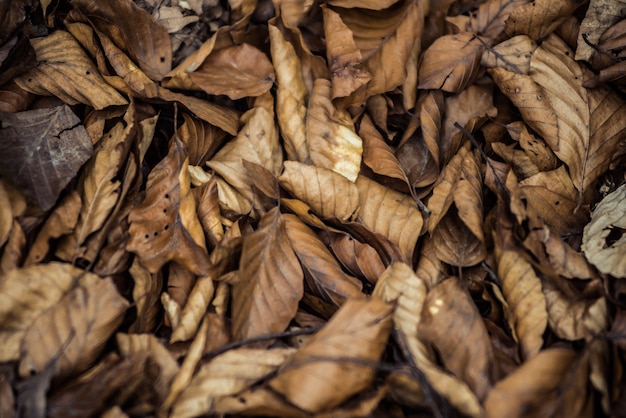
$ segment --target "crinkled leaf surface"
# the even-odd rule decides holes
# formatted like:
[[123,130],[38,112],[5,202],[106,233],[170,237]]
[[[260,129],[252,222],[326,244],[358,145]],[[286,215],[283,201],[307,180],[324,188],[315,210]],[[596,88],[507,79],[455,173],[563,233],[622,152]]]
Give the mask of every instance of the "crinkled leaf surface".
[[1,140],[3,151],[0,157],[0,174],[22,189],[27,197],[45,211],[53,206],[62,190],[76,174],[80,168],[92,155],[92,143],[79,118],[66,105],[53,108],[33,110],[12,114],[0,113],[0,124]]

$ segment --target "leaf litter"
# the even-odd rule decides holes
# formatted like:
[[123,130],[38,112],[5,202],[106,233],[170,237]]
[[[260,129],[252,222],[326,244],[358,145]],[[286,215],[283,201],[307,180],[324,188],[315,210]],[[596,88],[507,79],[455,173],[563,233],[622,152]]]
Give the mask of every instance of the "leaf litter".
[[360,1],[191,1],[117,0],[110,2],[22,0],[0,4],[0,337],[0,417],[131,416],[441,417],[599,417],[626,415],[625,272],[626,89],[626,8],[608,0]]

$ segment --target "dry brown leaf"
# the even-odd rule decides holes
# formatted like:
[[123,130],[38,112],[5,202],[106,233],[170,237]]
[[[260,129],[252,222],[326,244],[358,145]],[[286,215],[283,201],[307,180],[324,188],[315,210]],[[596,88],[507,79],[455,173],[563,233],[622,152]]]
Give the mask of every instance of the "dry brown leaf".
[[237,340],[283,331],[287,326],[297,310],[298,304],[303,295],[303,273],[297,258],[289,242],[285,229],[285,222],[278,209],[274,208],[263,216],[256,231],[245,238],[240,261],[239,282],[232,287],[232,329],[233,337]]
[[542,239],[548,258],[550,264],[559,275],[567,278],[590,279],[597,277],[597,273],[590,263],[586,259],[583,254],[576,251],[568,244],[561,239],[555,232],[544,226],[543,230]]
[[143,365],[144,369],[150,367],[158,371],[149,377],[153,380],[153,388],[157,396],[157,404],[160,404],[166,397],[170,390],[170,384],[179,371],[179,366],[173,354],[152,334],[131,334],[117,333],[116,339],[120,354],[124,357],[132,359],[135,365]]
[[576,0],[542,0],[529,2],[520,5],[513,10],[506,22],[504,32],[509,38],[519,35],[526,35],[535,40],[542,39],[552,32],[580,6],[581,2]]
[[419,115],[423,138],[428,150],[432,157],[436,166],[439,167],[440,161],[440,152],[439,147],[440,135],[442,127],[443,115],[445,107],[444,97],[441,91],[436,90],[429,91],[422,102]]
[[331,410],[353,395],[369,387],[373,380],[376,371],[375,367],[385,347],[391,328],[392,318],[391,313],[392,307],[373,296],[371,299],[351,299],[346,301],[324,328],[307,341],[298,351],[291,356],[281,368],[277,376],[269,382],[270,387],[286,397],[290,402],[306,411],[317,413]]
[[197,278],[181,313],[180,321],[173,330],[170,340],[171,343],[182,341],[186,341],[192,338],[196,333],[205,315],[205,313],[214,295],[215,287],[212,275]]
[[0,360],[5,361],[17,360],[19,356],[19,348],[24,335],[34,320],[47,310],[55,306],[72,287],[75,282],[84,274],[83,278],[92,275],[68,264],[52,262],[44,265],[38,265],[16,270],[2,276],[0,280],[0,335],[3,343],[0,349]]
[[10,234],[7,243],[5,244],[1,259],[0,260],[0,274],[6,274],[15,269],[19,268],[23,261],[26,244],[26,236],[19,222],[14,218]]
[[237,350],[231,350],[213,359],[208,363],[204,364],[192,379],[188,387],[183,391],[173,407],[172,415],[181,418],[198,416],[211,412],[215,402],[221,398],[239,393],[275,370],[287,360],[293,353],[294,349],[274,349],[270,350],[241,348]]
[[618,278],[626,278],[626,260],[623,256],[622,248],[625,244],[624,232],[626,228],[626,223],[623,215],[624,211],[623,207],[626,201],[626,185],[622,185],[616,190],[604,198],[596,207],[592,215],[591,221],[584,227],[582,249],[587,259],[592,264],[600,271]]
[[578,193],[564,166],[560,166],[557,170],[541,172],[523,180],[519,183],[530,204],[539,212],[548,226],[561,236],[579,234],[582,226],[588,223],[589,219],[588,210],[578,207]]
[[309,159],[309,150],[307,144],[306,121],[307,105],[309,93],[304,81],[300,60],[294,48],[285,38],[279,29],[270,23],[269,28],[271,46],[272,62],[281,64],[275,67],[277,87],[276,98],[276,112],[288,159],[303,162]]
[[449,278],[440,283],[429,291],[424,303],[418,328],[419,334],[436,347],[446,368],[469,386],[479,399],[484,399],[492,385],[494,357],[491,341],[477,309],[466,290],[462,288],[457,278]]
[[191,80],[204,91],[210,94],[218,95],[223,94],[234,100],[246,97],[255,97],[265,93],[273,86],[275,77],[273,67],[265,54],[249,44],[242,44],[235,46],[223,48],[212,52],[199,68],[189,73]]
[[[130,0],[115,0],[105,3],[95,2],[91,0],[77,0],[72,4],[88,17],[90,22],[100,31],[104,33],[133,58],[145,74],[153,80],[159,81],[171,70],[172,54],[172,48],[169,36],[166,29],[162,26],[147,12]],[[110,24],[115,21],[115,25]]]
[[418,264],[416,269],[416,273],[420,279],[424,280],[428,288],[430,289],[437,285],[444,276],[443,266],[441,260],[435,256],[435,252],[434,245],[431,239],[426,236],[423,241]]
[[25,90],[38,95],[54,95],[68,104],[82,103],[100,109],[110,106],[128,104],[126,100],[102,78],[99,71],[82,49],[74,37],[67,32],[59,30],[45,37],[31,39],[31,43],[35,49],[39,62],[36,68],[14,79],[17,85]]
[[324,27],[326,39],[326,47],[327,61],[331,63],[329,69],[331,74],[332,88],[332,99],[349,96],[353,92],[371,80],[372,76],[367,70],[363,69],[361,64],[362,58],[361,52],[356,46],[352,32],[343,22],[340,15],[328,7],[322,6],[324,17]]
[[329,245],[335,256],[349,272],[356,276],[364,278],[374,284],[385,269],[385,266],[382,261],[381,258],[374,248],[368,244],[359,241],[347,234],[335,234],[331,236]]
[[[0,248],[8,240],[11,229],[13,222],[13,212],[10,203],[10,198],[3,183],[0,180]],[[47,253],[47,247],[48,243],[46,238],[43,238],[43,242],[45,247],[45,253]],[[75,195],[76,197],[79,195]]]
[[480,61],[485,48],[474,33],[462,32],[457,34],[441,36],[423,53],[419,70],[420,77],[419,84],[419,89],[440,89],[447,92],[458,93],[464,90],[474,81],[480,67]]
[[492,48],[487,49],[483,54],[481,60],[481,65],[487,68],[500,67],[508,71],[520,74],[528,74],[530,70],[530,57],[537,47],[537,45],[530,37],[523,35],[519,35],[504,41],[496,45]]
[[70,233],[74,230],[81,210],[81,198],[78,192],[74,191],[65,196],[53,211],[37,236],[36,240],[32,244],[29,252],[24,263],[25,267],[42,262],[48,253],[50,246],[49,241]]
[[133,279],[133,301],[136,303],[137,317],[130,329],[133,332],[148,332],[154,329],[159,319],[160,307],[160,296],[163,285],[163,279],[161,273],[152,274],[140,264],[139,259],[135,258],[129,270],[129,272]]
[[337,307],[341,306],[345,300],[351,297],[357,297],[361,295],[362,283],[355,278],[344,273],[339,264],[315,233],[294,215],[283,215],[285,222],[285,229],[290,242],[303,268],[305,277],[305,285],[309,288],[308,292]]
[[371,74],[372,78],[365,87],[357,90],[347,101],[358,105],[364,102],[363,98],[391,91],[395,88],[404,85],[409,80],[413,82],[412,90],[409,86],[403,88],[403,92],[408,97],[404,101],[404,106],[408,109],[414,106],[415,88],[418,63],[417,58],[420,46],[419,40],[421,35],[424,18],[424,2],[416,0],[401,0],[395,6],[382,10],[368,10],[364,8],[340,9],[334,9],[340,16],[343,22],[352,32],[356,46],[361,51],[363,68]]
[[212,157],[221,146],[226,137],[226,132],[212,125],[192,117],[187,113],[183,113],[184,124],[178,129],[177,134],[179,138],[187,147],[190,166],[200,166],[204,164],[206,160]]
[[[578,369],[581,368],[580,361],[576,352],[567,348],[550,348],[542,351],[511,374],[499,382],[488,395],[485,401],[485,407],[486,417],[514,416],[518,417],[551,416],[558,411],[558,417],[579,416],[586,400],[584,382],[586,382],[586,373],[579,377]],[[527,384],[532,381],[532,385]]]
[[427,289],[424,281],[417,276],[408,265],[401,263],[394,263],[387,268],[380,277],[372,294],[379,297],[389,303],[394,303],[396,307],[393,314],[394,327],[400,331],[406,339],[406,344],[415,364],[424,375],[431,386],[464,414],[473,417],[482,416],[482,409],[478,400],[466,384],[439,368],[436,364],[434,352],[422,339],[423,337],[418,330],[422,315],[422,310],[426,300]]
[[[123,123],[119,122],[98,142],[93,155],[84,168],[84,172],[81,178],[82,187],[81,194],[82,205],[78,221],[72,234],[65,238],[59,245],[56,254],[59,258],[73,262],[79,258],[83,258],[87,250],[87,241],[91,235],[103,228],[104,224],[110,217],[122,193],[122,183],[117,178],[127,159],[131,141],[135,138],[133,134],[136,128],[135,124],[131,122],[125,127]],[[133,107],[128,107],[128,119],[132,119],[134,115]]]
[[512,138],[517,141],[528,157],[537,167],[541,171],[548,171],[556,169],[559,163],[558,159],[547,145],[546,143],[529,132],[527,126],[521,121],[519,122],[514,122],[507,125],[507,130]]
[[477,238],[460,217],[460,213],[453,209],[443,218],[435,228],[431,236],[435,255],[443,262],[454,266],[463,267],[467,267],[476,265],[480,263],[485,259],[486,253],[484,242]]
[[507,319],[516,339],[520,346],[522,356],[526,361],[536,355],[543,346],[543,334],[548,322],[547,302],[543,292],[541,280],[537,276],[530,262],[518,251],[514,249],[497,247],[498,276],[500,280],[504,297],[508,305],[510,315]]
[[19,373],[23,377],[32,376],[42,372],[52,362],[56,363],[56,376],[63,377],[86,370],[102,351],[108,338],[113,334],[121,323],[125,312],[129,304],[118,292],[111,278],[102,279],[92,274],[87,274],[80,279],[79,284],[65,295],[43,315],[37,317],[25,333],[21,343]]
[[353,183],[340,174],[325,168],[287,160],[284,164],[284,171],[278,178],[281,185],[293,195],[308,205],[317,214],[323,218],[336,218],[342,221],[347,221],[358,213],[359,201],[358,189]]
[[579,203],[582,203],[583,197],[603,173],[607,171],[611,162],[624,153],[616,150],[615,145],[623,140],[626,127],[626,106],[621,98],[613,91],[605,87],[591,90],[585,89],[582,84],[589,73],[582,65],[573,60],[573,53],[562,40],[556,36],[549,36],[534,53],[531,60],[531,75],[534,81],[542,90],[546,100],[554,110],[557,116],[558,136],[554,145],[550,144],[556,155],[567,164],[574,185],[579,192]]
[[380,175],[397,179],[407,184],[411,188],[409,181],[400,163],[394,154],[392,149],[385,141],[374,125],[369,116],[365,115],[361,121],[359,129],[359,135],[363,141],[363,162],[375,172]]
[[333,170],[354,183],[359,173],[363,148],[362,140],[355,132],[350,116],[347,112],[339,111],[333,104],[331,100],[331,85],[329,81],[323,78],[317,78],[314,84],[310,99],[306,122],[307,144],[309,148],[309,157],[311,162],[317,166]]
[[[241,120],[244,125],[237,137],[229,142],[212,158],[206,163],[251,204],[255,201],[254,192],[250,185],[250,180],[246,169],[243,164],[243,160],[258,164],[264,167],[274,175],[278,175],[282,167],[282,151],[279,144],[278,133],[275,126],[273,113],[262,106],[257,106],[247,112],[242,116]],[[224,205],[224,201],[220,196],[220,202]]]
[[505,23],[512,12],[521,5],[528,2],[528,0],[492,0],[481,4],[475,14],[470,21],[470,27],[474,32],[491,40],[496,39],[505,28]]
[[408,261],[412,259],[417,239],[422,234],[423,218],[415,202],[411,197],[389,189],[376,182],[360,175],[356,182],[359,192],[360,210],[358,219],[370,230],[383,236],[399,247],[405,260]]
[[345,8],[361,8],[375,10],[380,10],[385,9],[395,4],[399,0],[381,0],[383,1],[375,0],[331,0],[327,2],[333,6]]
[[198,203],[198,217],[208,241],[214,246],[224,238],[224,228],[222,224],[222,220],[219,203],[218,192],[218,187],[216,177],[212,177],[209,182],[201,187],[193,189],[201,191],[195,196]]
[[204,235],[196,214],[196,205],[190,190],[189,176],[187,171],[188,161],[181,142],[173,139],[167,156],[154,168],[148,177],[146,189],[146,197],[141,205],[135,206],[131,211],[128,218],[130,225],[129,233],[131,237],[127,245],[127,250],[138,254],[142,263],[151,273],[155,273],[166,263],[173,260],[199,275],[205,274],[209,265]]
[[268,388],[261,386],[248,389],[236,395],[223,397],[215,402],[215,412],[222,414],[238,414],[258,416],[266,416],[288,418],[307,418],[312,415],[305,412],[289,403],[280,395]]

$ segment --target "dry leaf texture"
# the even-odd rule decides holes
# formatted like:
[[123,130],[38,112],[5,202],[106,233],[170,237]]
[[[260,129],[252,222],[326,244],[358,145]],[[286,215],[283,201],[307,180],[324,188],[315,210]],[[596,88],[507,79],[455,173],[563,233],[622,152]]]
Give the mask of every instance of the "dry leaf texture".
[[89,416],[120,417],[270,416],[289,417],[626,417],[626,334],[624,238],[626,159],[626,24],[623,0],[271,0],[110,0],[0,0],[0,278],[0,417]]

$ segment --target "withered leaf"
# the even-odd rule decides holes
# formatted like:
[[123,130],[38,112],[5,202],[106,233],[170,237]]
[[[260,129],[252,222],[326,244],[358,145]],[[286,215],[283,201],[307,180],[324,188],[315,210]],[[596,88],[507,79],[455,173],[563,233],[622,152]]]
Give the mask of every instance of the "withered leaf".
[[362,284],[359,280],[344,273],[337,261],[319,239],[314,232],[294,215],[284,215],[286,233],[297,256],[304,270],[306,283],[313,294],[338,307],[347,299],[351,297],[357,297],[361,295]]
[[21,189],[27,198],[46,211],[53,206],[61,192],[92,154],[92,143],[84,127],[80,124],[80,120],[67,105],[59,107],[33,110],[13,114],[0,113],[0,131],[2,135],[2,146],[4,151],[0,157],[0,174]]
[[[73,3],[78,8],[87,16],[98,29],[117,41],[120,48],[127,51],[147,76],[156,81],[160,80],[171,70],[172,54],[171,41],[166,29],[162,26],[147,12],[129,0],[113,0],[107,3],[95,2],[91,0],[79,0]],[[110,24],[115,21],[115,25]]]
[[315,412],[328,411],[340,404],[348,398],[369,386],[375,374],[375,366],[381,355],[386,344],[391,328],[392,319],[391,314],[392,306],[385,303],[376,297],[368,299],[349,299],[337,312],[324,328],[309,340],[295,353],[291,356],[281,368],[277,376],[269,382],[270,387],[286,397],[289,401],[306,411]]
[[223,94],[235,100],[246,97],[256,97],[268,91],[274,83],[274,68],[264,53],[246,43],[240,45],[219,49],[211,54],[199,68],[189,74],[194,83],[207,93],[216,95]]
[[410,197],[385,187],[376,182],[360,175],[356,183],[358,188],[360,205],[359,218],[365,226],[373,232],[381,234],[399,247],[407,261],[412,259],[414,249],[418,238],[422,234],[423,219],[414,200]]
[[[574,376],[578,368],[576,364],[578,357],[576,352],[567,348],[551,348],[542,351],[507,377],[499,382],[488,395],[485,401],[485,411],[487,417],[500,417],[504,415],[527,416],[541,415],[542,405],[553,403],[552,407],[562,411],[566,407],[569,413],[563,412],[563,416],[579,416],[578,408],[581,400],[584,404],[584,398],[577,390],[570,390],[571,396],[567,396],[569,388],[576,388],[577,380]],[[533,381],[533,385],[528,385],[529,381]],[[549,409],[543,413],[550,414]]]
[[38,265],[12,271],[2,276],[0,280],[0,335],[3,343],[0,349],[0,360],[5,361],[17,360],[19,356],[19,347],[24,336],[31,324],[45,311],[55,306],[72,287],[79,278],[93,275],[68,264],[52,262],[44,265]]
[[334,171],[320,167],[287,160],[284,164],[284,171],[278,178],[281,185],[296,197],[308,204],[315,213],[324,218],[334,217],[343,221],[347,221],[358,213],[359,201],[359,192],[355,184]]
[[138,254],[142,263],[150,272],[155,273],[168,261],[174,260],[197,274],[202,275],[207,271],[209,264],[204,234],[197,217],[195,201],[190,191],[190,182],[187,170],[188,162],[182,143],[176,139],[171,141],[168,154],[152,171],[148,177],[146,189],[146,196],[142,204],[134,207],[130,212],[128,219],[130,223],[129,233],[131,237],[127,245],[127,250]]
[[110,106],[127,104],[126,100],[102,78],[97,68],[81,48],[79,44],[73,36],[67,32],[59,30],[54,32],[48,36],[32,39],[31,42],[36,51],[39,62],[36,68],[20,76],[15,78],[15,82],[24,90],[40,95],[54,95],[70,105],[81,103],[100,109]]
[[465,89],[469,84],[473,82],[479,70],[481,57],[485,48],[483,44],[478,40],[475,34],[468,32],[462,32],[457,34],[440,37],[424,52],[419,70],[420,77],[419,84],[419,89],[440,89],[445,91],[457,93]]
[[189,385],[181,394],[173,407],[173,415],[179,417],[193,417],[211,412],[215,402],[221,398],[239,393],[276,369],[285,362],[288,357],[293,354],[294,349],[274,349],[270,350],[245,348],[237,350],[232,350],[213,359],[208,363],[202,366]]
[[116,330],[123,319],[123,315],[129,304],[118,292],[111,278],[102,279],[90,273],[81,279],[79,285],[68,293],[44,315],[39,316],[27,330],[22,341],[20,355],[19,373],[23,377],[43,372],[50,362],[55,361],[57,370],[55,374],[60,377],[65,377],[70,374],[86,370],[101,352],[107,340]]
[[285,222],[277,207],[264,214],[258,229],[244,240],[240,263],[239,282],[233,286],[232,299],[233,336],[237,339],[244,339],[281,331],[286,328],[296,311],[303,294],[303,273],[297,258],[289,242],[285,229]]
[[557,0],[553,1],[543,1],[527,2],[516,7],[511,13],[505,24],[505,28],[504,32],[508,37],[512,37],[516,35],[528,35],[531,39],[536,40],[542,39],[552,32],[568,17],[580,6],[580,2],[576,0]]
[[445,280],[429,291],[424,304],[418,328],[421,335],[435,346],[439,352],[445,366],[469,386],[479,399],[484,399],[492,386],[493,378],[493,349],[486,329],[478,311],[466,290],[462,288],[458,279],[453,277]]

